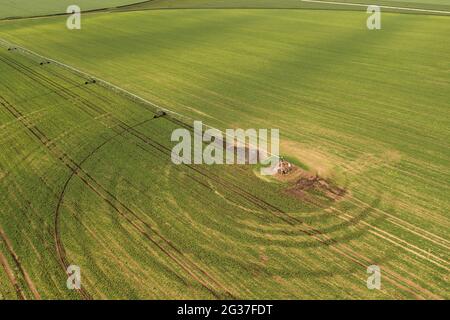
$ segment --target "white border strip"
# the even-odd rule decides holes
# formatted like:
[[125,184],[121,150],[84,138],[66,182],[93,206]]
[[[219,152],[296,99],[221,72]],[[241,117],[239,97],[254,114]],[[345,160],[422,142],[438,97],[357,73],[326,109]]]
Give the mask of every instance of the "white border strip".
[[390,9],[402,10],[407,11],[413,11],[420,12],[435,13],[446,14],[450,15],[450,11],[431,10],[427,9],[412,8],[402,7],[386,6],[382,5],[370,4],[352,3],[340,2],[329,1],[311,0],[310,0],[300,0],[303,2],[314,3],[331,4],[340,5],[351,6],[364,7],[368,7],[371,5],[375,5],[381,8]]
[[[87,73],[76,68],[53,59],[44,56],[33,51],[17,45],[15,45],[1,38],[0,39],[0,45],[3,45],[5,47],[14,48],[22,52],[31,56],[38,57],[44,60],[44,61],[48,61],[78,74],[89,79],[94,79],[98,82],[106,87],[109,87],[127,96],[137,100],[144,104],[149,105],[153,107],[161,110],[169,114],[175,115],[179,117],[193,121],[195,120],[187,116],[171,110],[162,107],[157,104],[152,102],[133,93],[127,90],[117,86],[107,81],[91,75]],[[203,123],[202,121],[203,126],[210,129],[214,129],[221,132],[225,137],[231,137],[227,133],[223,131]],[[259,151],[258,147],[244,141],[240,141],[236,136],[236,141],[240,142]],[[263,150],[272,157],[280,158],[280,156],[272,153],[266,150]]]

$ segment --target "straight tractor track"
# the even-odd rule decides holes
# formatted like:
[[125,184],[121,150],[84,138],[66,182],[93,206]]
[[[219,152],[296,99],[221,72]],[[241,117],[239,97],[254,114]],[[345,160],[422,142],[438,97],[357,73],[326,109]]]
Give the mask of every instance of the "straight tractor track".
[[18,299],[21,300],[26,300],[25,295],[15,275],[13,270],[9,264],[8,261],[1,251],[0,252],[0,263],[2,266],[8,278],[16,293]]
[[[16,267],[23,278],[29,289],[33,295],[35,299],[39,300],[41,299],[40,295],[31,279],[26,271],[22,265],[18,256],[14,250],[10,241],[4,232],[2,228],[0,228],[0,238],[4,243],[9,253],[13,260]],[[24,298],[23,292],[20,288],[17,281],[14,281],[14,277],[9,276],[15,288],[17,293],[20,298]],[[2,262],[8,274],[8,264],[6,259],[4,260],[3,254],[1,257],[3,261]],[[1,104],[1,99],[0,102]]]

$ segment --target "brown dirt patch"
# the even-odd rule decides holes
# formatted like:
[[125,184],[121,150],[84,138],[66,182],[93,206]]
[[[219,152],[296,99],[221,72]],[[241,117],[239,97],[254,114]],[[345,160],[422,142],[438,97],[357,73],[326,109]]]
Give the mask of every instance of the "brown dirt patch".
[[329,199],[335,201],[339,200],[346,194],[346,190],[335,185],[333,182],[321,177],[316,172],[316,174],[303,170],[295,166],[294,165],[292,171],[288,174],[283,175],[279,174],[275,175],[275,179],[286,182],[293,182],[293,184],[285,191],[290,195],[294,196],[303,200],[314,198],[310,191],[315,191],[323,195]]

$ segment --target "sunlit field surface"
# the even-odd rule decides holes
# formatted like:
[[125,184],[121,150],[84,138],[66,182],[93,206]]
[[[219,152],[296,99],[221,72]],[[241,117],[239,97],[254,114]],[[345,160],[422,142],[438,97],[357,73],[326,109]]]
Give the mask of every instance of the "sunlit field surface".
[[69,5],[78,5],[83,11],[88,10],[106,8],[131,4],[134,3],[143,2],[138,0],[60,0],[2,0],[0,3],[0,18],[15,17],[25,17],[43,15],[65,13]]
[[[0,19],[11,18],[19,18],[61,14],[66,13],[68,6],[75,4],[80,7],[83,12],[95,10],[114,11],[165,9],[193,9],[216,8],[274,8],[297,9],[330,9],[343,10],[342,4],[333,4],[329,2],[350,3],[356,3],[410,8],[414,8],[434,10],[450,10],[450,5],[447,0],[339,0],[331,0],[326,3],[310,2],[299,0],[150,0],[146,1],[142,0],[78,0],[74,2],[73,0],[39,0],[35,1],[25,0],[2,0],[0,4]],[[364,10],[366,9],[356,6],[344,6],[346,10]],[[389,11],[399,11],[394,9],[383,9]]]
[[[331,4],[329,2],[348,3],[353,3],[402,7],[410,8],[437,9],[446,10],[450,9],[450,3],[446,0],[322,0],[327,3],[322,4],[304,2],[301,0],[154,0],[152,1],[147,1],[130,5],[130,8],[150,9],[173,8],[309,8],[313,7],[318,8],[338,8],[343,9],[342,6]],[[350,9],[350,7],[344,7],[346,9]],[[358,10],[366,10],[361,8]]]
[[[300,299],[304,298],[449,299],[450,239],[450,153],[450,89],[450,16],[383,13],[381,31],[369,31],[366,27],[367,13],[329,10],[221,9],[187,10],[153,10],[88,14],[82,17],[82,30],[67,31],[64,17],[56,17],[0,22],[0,37],[111,82],[168,109],[219,128],[280,128],[281,153],[303,168],[345,190],[345,195],[334,198],[315,188],[294,192],[295,179],[262,178],[252,166],[175,166],[170,160],[172,130],[191,124],[186,118],[154,117],[156,110],[96,84],[84,85],[86,79],[53,64],[40,65],[40,60],[0,46],[0,122],[3,152],[0,157],[1,212],[0,217],[0,291],[3,298],[199,298]],[[67,291],[65,268],[70,264],[80,265],[83,276],[83,292]],[[382,290],[367,290],[367,266],[379,265],[382,272]]]

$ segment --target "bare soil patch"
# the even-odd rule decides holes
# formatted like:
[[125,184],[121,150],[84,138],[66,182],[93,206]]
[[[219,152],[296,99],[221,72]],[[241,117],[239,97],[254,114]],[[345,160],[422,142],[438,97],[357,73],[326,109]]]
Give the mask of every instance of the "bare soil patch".
[[279,174],[275,175],[275,179],[286,182],[291,182],[291,186],[286,189],[286,192],[290,195],[294,196],[303,200],[311,199],[312,193],[315,192],[320,194],[331,200],[336,201],[341,199],[346,194],[346,190],[337,186],[331,181],[322,177],[317,173],[308,172],[297,167],[294,166],[289,174]]

